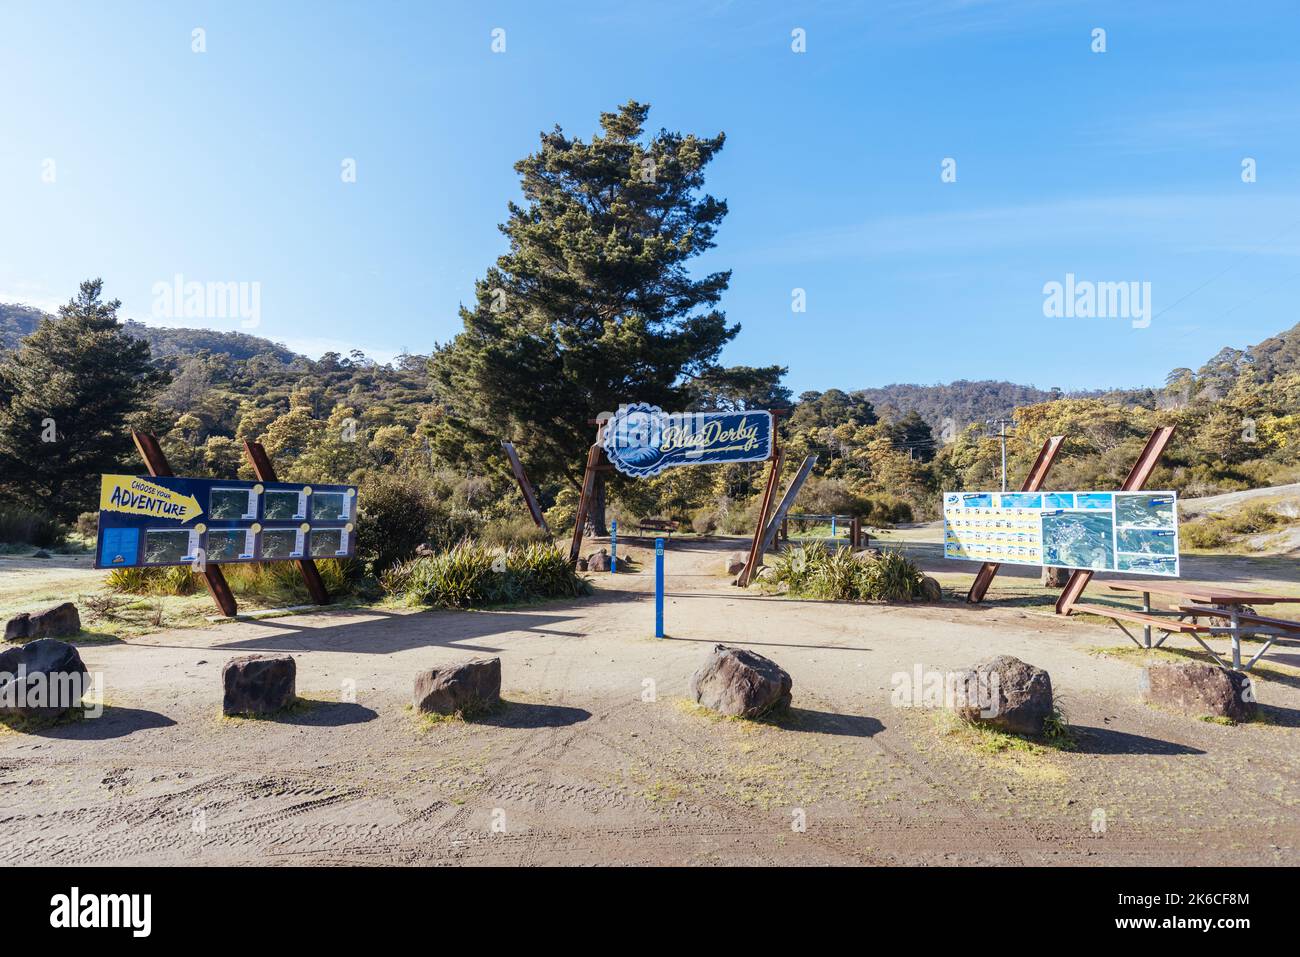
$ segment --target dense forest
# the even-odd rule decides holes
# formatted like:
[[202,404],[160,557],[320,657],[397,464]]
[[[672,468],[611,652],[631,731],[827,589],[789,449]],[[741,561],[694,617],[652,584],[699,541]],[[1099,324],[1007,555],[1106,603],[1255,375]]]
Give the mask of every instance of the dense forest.
[[[99,280],[88,280],[55,317],[23,305],[0,305],[0,504],[8,513],[70,526],[94,506],[100,471],[138,469],[128,435],[132,426],[157,433],[177,474],[251,477],[239,440],[261,440],[285,479],[361,483],[363,510],[392,506],[422,537],[528,524],[499,444],[514,440],[556,530],[572,523],[591,417],[629,401],[650,401],[670,409],[778,408],[791,470],[801,454],[819,456],[800,508],[857,513],[878,524],[935,516],[941,489],[998,487],[1001,451],[992,420],[1009,419],[1008,472],[1014,486],[1048,434],[1065,434],[1068,442],[1051,478],[1056,488],[1115,488],[1155,424],[1180,427],[1153,485],[1197,495],[1297,480],[1300,466],[1300,325],[1245,350],[1225,349],[1197,369],[1176,369],[1152,388],[1068,394],[1004,382],[966,381],[790,394],[781,367],[726,367],[717,358],[741,330],[720,309],[730,274],[693,275],[688,262],[711,246],[727,205],[704,192],[704,169],[726,139],[644,130],[646,107],[632,103],[601,117],[601,133],[584,142],[556,130],[542,135],[539,150],[516,164],[524,202],[508,204],[508,251],[486,269],[454,340],[382,365],[357,352],[308,358],[270,341],[235,332],[155,327],[129,321]],[[616,517],[668,516],[703,532],[752,529],[762,467],[679,468],[647,481],[610,477],[605,510]]]

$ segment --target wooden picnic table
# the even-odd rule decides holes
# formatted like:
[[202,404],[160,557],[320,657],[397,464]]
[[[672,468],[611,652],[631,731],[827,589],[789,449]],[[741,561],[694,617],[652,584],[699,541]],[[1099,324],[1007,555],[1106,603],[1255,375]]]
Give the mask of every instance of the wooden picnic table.
[[[1200,636],[1228,636],[1232,644],[1232,670],[1249,670],[1275,641],[1300,640],[1300,623],[1257,615],[1252,606],[1300,602],[1300,596],[1288,596],[1229,588],[1207,583],[1139,580],[1106,583],[1108,590],[1126,595],[1141,594],[1141,610],[1136,612],[1099,605],[1074,605],[1076,609],[1108,617],[1136,643],[1147,648],[1159,647],[1171,633],[1189,633],[1221,666],[1228,667]],[[1243,666],[1240,640],[1243,635],[1266,637],[1265,645]],[[1121,621],[1139,622],[1143,627],[1143,642],[1138,642]],[[1172,600],[1168,611],[1152,608],[1152,594]],[[1199,622],[1199,618],[1226,618],[1230,623],[1226,626]],[[1165,632],[1157,642],[1152,643],[1152,627]]]
[[1190,603],[1219,605],[1248,604],[1300,603],[1300,596],[1286,596],[1227,588],[1214,584],[1174,581],[1154,581],[1140,580],[1107,582],[1107,588],[1113,591],[1135,593],[1167,595]]

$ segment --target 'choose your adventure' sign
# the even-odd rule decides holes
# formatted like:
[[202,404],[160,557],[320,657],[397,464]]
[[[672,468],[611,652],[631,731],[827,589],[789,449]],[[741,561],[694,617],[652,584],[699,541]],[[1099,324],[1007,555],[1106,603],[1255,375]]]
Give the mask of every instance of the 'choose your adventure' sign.
[[762,461],[771,457],[773,437],[773,418],[769,411],[678,413],[666,413],[656,406],[639,403],[623,407],[605,423],[604,447],[609,459],[620,472],[637,477],[654,475],[671,466]]

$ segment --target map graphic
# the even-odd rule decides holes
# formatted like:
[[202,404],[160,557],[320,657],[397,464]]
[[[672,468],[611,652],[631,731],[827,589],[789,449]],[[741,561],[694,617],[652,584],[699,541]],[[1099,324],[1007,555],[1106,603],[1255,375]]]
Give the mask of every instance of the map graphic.
[[1062,510],[1042,513],[1043,564],[1050,566],[1096,570],[1110,570],[1114,564],[1113,519],[1109,512],[1086,510],[1066,511]]

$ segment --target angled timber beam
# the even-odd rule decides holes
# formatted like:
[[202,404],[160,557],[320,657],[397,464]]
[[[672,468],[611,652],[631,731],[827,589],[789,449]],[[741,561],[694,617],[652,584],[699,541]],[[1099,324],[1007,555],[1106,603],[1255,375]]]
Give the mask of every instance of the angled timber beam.
[[[218,565],[203,563],[203,569],[197,573],[202,577],[209,592],[222,614],[228,617],[235,617],[238,610],[237,602]],[[170,477],[174,474],[155,436],[150,433],[132,431],[132,439],[150,475],[154,477]]]
[[[1129,492],[1141,490],[1155,469],[1175,430],[1173,426],[1163,426],[1154,430],[1119,491]],[[1073,608],[1093,576],[1092,570],[1075,569],[1071,574],[1055,606],[1057,615],[1070,615]]]
[[[1063,436],[1051,436],[1044,443],[1021,488],[1021,492],[1033,492],[1041,490],[1046,481],[1047,475],[1063,443]],[[1000,567],[999,563],[984,562],[979,570],[966,598],[968,603],[977,603],[983,600],[987,591]]]

